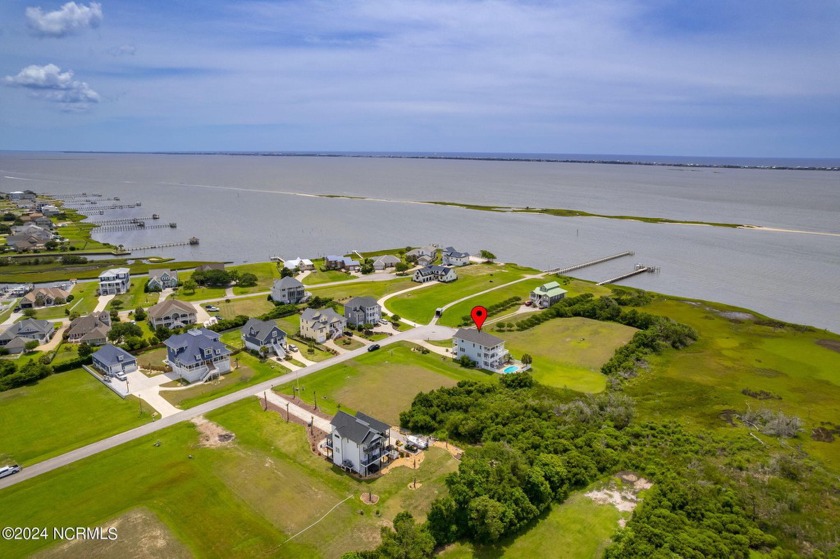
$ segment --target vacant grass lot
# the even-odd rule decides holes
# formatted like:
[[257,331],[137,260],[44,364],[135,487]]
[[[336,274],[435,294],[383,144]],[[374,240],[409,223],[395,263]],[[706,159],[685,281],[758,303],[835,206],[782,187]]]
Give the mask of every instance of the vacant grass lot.
[[421,391],[427,391],[444,386],[454,386],[460,379],[495,380],[491,374],[465,369],[438,355],[431,353],[425,355],[411,350],[414,344],[400,343],[376,352],[372,352],[329,368],[302,379],[298,383],[282,385],[275,389],[279,393],[292,394],[295,386],[299,387],[302,399],[311,404],[313,400],[313,392],[317,393],[319,407],[334,415],[339,406],[350,413],[361,411],[393,425],[398,424],[400,412],[409,408],[414,396]]
[[[837,417],[837,404],[840,400],[840,353],[817,343],[824,339],[840,348],[840,336],[823,331],[800,331],[793,327],[777,328],[756,324],[755,320],[735,321],[721,314],[727,312],[750,312],[717,304],[662,297],[640,310],[665,315],[694,327],[699,333],[699,341],[680,351],[668,350],[650,359],[651,369],[629,383],[626,390],[636,399],[640,417],[677,417],[702,430],[714,429],[723,435],[733,430],[719,415],[729,408],[741,413],[749,406],[753,409],[767,408],[798,416],[804,421],[805,431],[791,444],[801,444],[806,451],[823,460],[825,464],[840,472],[840,442],[826,443],[813,441],[809,436],[812,429],[820,426],[821,422],[840,423]],[[757,400],[743,394],[743,389],[768,391],[782,399]],[[757,319],[765,318],[752,312]]]
[[402,278],[386,281],[354,282],[336,286],[324,287],[312,286],[310,290],[314,296],[329,297],[341,302],[356,296],[368,296],[378,299],[385,295],[403,290],[418,285],[409,278]]
[[272,262],[262,262],[229,267],[228,270],[232,271],[236,271],[241,275],[247,273],[251,273],[257,276],[258,280],[256,286],[252,287],[234,287],[233,291],[235,295],[239,295],[253,293],[269,291],[275,280],[280,278],[280,272],[276,263]]
[[145,286],[148,280],[148,276],[132,277],[131,285],[127,293],[115,296],[108,304],[107,309],[113,309],[115,301],[120,301],[123,303],[119,310],[133,310],[139,307],[148,308],[154,305],[159,301],[160,293],[156,292],[145,293]]
[[138,401],[133,398],[123,400],[84,371],[77,369],[47,377],[36,384],[7,391],[0,393],[0,422],[3,434],[0,440],[0,463],[14,463],[29,465],[85,445],[148,422],[151,417],[146,410],[141,416]]
[[[377,544],[380,526],[405,507],[422,521],[432,500],[444,492],[443,478],[457,468],[457,462],[445,452],[434,448],[417,471],[402,468],[371,482],[355,481],[309,451],[302,426],[285,423],[278,414],[263,412],[256,398],[231,405],[210,414],[208,418],[237,435],[232,445],[210,448],[200,446],[195,425],[183,423],[7,489],[0,494],[0,509],[4,510],[4,522],[24,526],[96,526],[141,506],[168,528],[167,540],[174,537],[196,557],[337,557],[347,550],[370,548]],[[20,558],[54,544],[49,540],[4,542],[4,553]],[[359,500],[361,493],[369,490],[381,497],[377,507],[364,506]],[[289,537],[328,514],[326,519],[288,542]],[[416,474],[420,487],[413,491],[406,487]],[[133,548],[119,554],[132,558]]]
[[340,271],[334,270],[320,271],[317,267],[322,265],[322,261],[317,261],[316,265],[316,270],[314,270],[302,280],[303,285],[313,286],[326,283],[346,281],[355,278],[351,274]]
[[636,329],[612,322],[603,322],[579,317],[550,320],[536,327],[520,332],[493,333],[506,340],[506,347],[515,358],[521,358],[524,353],[530,354],[534,360],[532,366],[534,378],[543,384],[560,388],[567,388],[582,392],[602,392],[606,386],[606,377],[600,373],[600,367],[611,358],[617,348],[627,343],[635,333]]
[[543,557],[565,559],[600,558],[609,544],[611,536],[617,531],[619,518],[629,518],[629,513],[619,512],[614,506],[597,504],[584,495],[584,491],[574,492],[563,504],[556,504],[523,533],[515,538],[509,538],[494,546],[477,546],[470,544],[455,544],[447,548],[439,557],[447,559],[487,559],[501,557],[516,559],[529,559]]
[[273,303],[267,299],[266,295],[257,295],[253,297],[234,299],[230,299],[230,303],[222,301],[216,302],[215,305],[220,309],[219,314],[222,318],[230,319],[238,315],[242,315],[256,317],[264,314],[274,307]]
[[[454,282],[446,284],[440,284],[398,296],[387,301],[386,306],[390,312],[419,323],[428,323],[433,317],[435,309],[462,298],[521,278],[538,271],[532,269],[510,264],[503,265],[491,264],[475,264],[456,269],[459,278]],[[461,314],[456,314],[455,319],[459,318]]]

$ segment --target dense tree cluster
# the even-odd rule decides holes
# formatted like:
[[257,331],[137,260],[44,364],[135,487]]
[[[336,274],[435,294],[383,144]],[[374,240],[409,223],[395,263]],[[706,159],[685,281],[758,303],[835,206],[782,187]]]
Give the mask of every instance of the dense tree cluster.
[[32,361],[25,363],[19,369],[13,361],[4,360],[0,360],[0,391],[4,391],[26,385],[47,377],[53,373],[52,368],[48,365]]
[[[519,306],[521,303],[521,297],[515,296],[487,307],[487,317],[496,315],[511,308]],[[470,315],[465,315],[461,317],[460,326],[466,326],[472,324],[472,319]]]
[[416,432],[437,433],[469,445],[457,472],[447,477],[448,495],[434,501],[427,518],[427,528],[439,546],[460,539],[489,544],[522,530],[553,502],[564,500],[571,490],[581,488],[601,477],[627,468],[653,479],[654,488],[610,549],[608,557],[749,557],[750,550],[775,547],[775,539],[761,531],[744,511],[735,493],[695,474],[697,457],[728,452],[726,446],[708,437],[691,435],[675,424],[632,424],[633,402],[622,393],[608,393],[584,397],[539,386],[527,373],[504,376],[498,385],[463,380],[456,386],[419,394],[408,411],[401,413],[401,426]]
[[196,271],[191,275],[191,280],[202,286],[219,288],[229,286],[232,281],[234,281],[236,275],[235,272],[231,272],[224,270],[211,269],[204,271]]

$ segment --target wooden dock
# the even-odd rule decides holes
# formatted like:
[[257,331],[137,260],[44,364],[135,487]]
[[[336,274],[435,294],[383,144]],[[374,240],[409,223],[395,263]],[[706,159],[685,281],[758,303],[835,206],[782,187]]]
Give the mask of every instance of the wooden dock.
[[64,205],[68,209],[72,209],[89,216],[91,211],[99,211],[119,209],[127,209],[139,207],[140,203],[133,203],[131,204],[114,204],[108,205],[88,204],[76,206]]
[[545,270],[544,273],[563,274],[576,270],[598,264],[623,257],[628,256],[633,256],[635,251],[627,251],[617,254],[579,264],[567,267],[561,267]]
[[195,245],[199,245],[199,239],[195,237],[191,237],[188,241],[168,243],[151,245],[147,246],[127,248],[123,247],[122,250],[133,252],[139,251],[166,248]]
[[634,270],[632,271],[607,280],[597,283],[598,286],[615,283],[642,273],[658,273],[661,269],[658,267],[648,266],[641,264],[637,264]]
[[126,224],[132,223],[136,223],[142,221],[148,221],[158,219],[160,218],[152,216],[148,217],[126,218],[105,220],[86,222],[88,223],[92,223],[96,225],[103,226]]

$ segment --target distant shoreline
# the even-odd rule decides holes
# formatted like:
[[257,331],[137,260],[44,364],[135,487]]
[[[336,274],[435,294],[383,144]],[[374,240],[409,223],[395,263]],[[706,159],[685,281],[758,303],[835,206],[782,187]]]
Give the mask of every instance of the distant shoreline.
[[[147,155],[180,155],[272,157],[301,157],[395,159],[414,159],[546,163],[618,165],[662,167],[759,170],[816,171],[840,171],[840,165],[749,164],[679,161],[646,161],[628,156],[619,156],[615,158],[600,156],[593,158],[544,155],[486,154],[437,153],[339,152],[314,152],[296,151],[282,152],[260,151],[191,151],[177,152],[155,151],[146,152],[134,151],[58,151],[52,153],[71,154]],[[809,159],[807,158],[777,158],[781,161],[785,159]],[[739,158],[743,159],[774,159],[772,158]],[[675,158],[680,156],[661,156],[665,158]],[[715,159],[704,156],[700,159]],[[656,156],[636,156],[640,157],[658,157]]]

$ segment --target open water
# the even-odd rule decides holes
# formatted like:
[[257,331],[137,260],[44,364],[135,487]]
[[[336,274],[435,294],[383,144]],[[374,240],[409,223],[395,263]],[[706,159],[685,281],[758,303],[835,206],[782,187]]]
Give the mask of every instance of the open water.
[[[179,228],[97,234],[104,241],[134,247],[200,238],[200,245],[139,252],[136,256],[160,255],[192,260],[265,261],[275,254],[285,258],[435,243],[473,252],[488,248],[501,259],[541,268],[569,265],[631,249],[637,255],[579,271],[574,275],[599,281],[631,270],[637,262],[661,267],[660,274],[642,274],[623,284],[676,295],[719,301],[748,308],[775,318],[840,331],[840,172],[707,167],[623,165],[504,160],[238,155],[84,154],[0,152],[0,191],[27,189],[55,193],[97,192],[127,202],[142,201],[141,209],[107,211],[95,220],[160,214],[162,222],[176,221]],[[417,201],[449,201],[483,205],[565,208],[612,215],[630,215],[755,225],[802,232],[738,229],[593,218],[563,218],[532,214],[494,213],[422,204]],[[839,161],[780,161],[779,166],[838,166]],[[730,165],[734,160],[703,160],[699,163]],[[774,165],[774,160],[736,164]],[[315,195],[335,195],[364,198],[323,198]],[[692,163],[690,157],[671,162]]]

